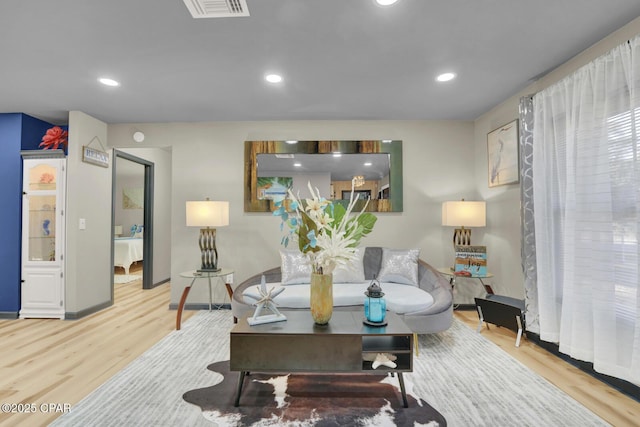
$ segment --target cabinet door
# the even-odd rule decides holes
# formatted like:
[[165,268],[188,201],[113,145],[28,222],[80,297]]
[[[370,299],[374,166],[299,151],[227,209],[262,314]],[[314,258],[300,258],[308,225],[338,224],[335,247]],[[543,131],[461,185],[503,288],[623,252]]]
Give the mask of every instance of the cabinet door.
[[34,159],[24,161],[23,206],[23,264],[50,265],[54,263],[61,266],[63,245],[62,246],[63,228],[64,223],[62,219],[63,210],[64,178],[64,159]]
[[22,280],[20,317],[59,318],[64,319],[64,232],[65,158],[25,158],[23,165],[22,261]]
[[63,288],[63,282],[60,269],[56,267],[52,268],[40,267],[38,268],[25,269],[22,280],[23,280],[21,293],[22,303],[22,307],[20,313],[21,318],[37,317],[54,318],[64,319]]
[[59,251],[56,251],[57,226],[56,195],[40,195],[30,194],[25,197],[26,205],[25,207],[27,218],[24,231],[26,234],[26,262],[37,262],[42,261],[51,262],[55,262],[60,255]]

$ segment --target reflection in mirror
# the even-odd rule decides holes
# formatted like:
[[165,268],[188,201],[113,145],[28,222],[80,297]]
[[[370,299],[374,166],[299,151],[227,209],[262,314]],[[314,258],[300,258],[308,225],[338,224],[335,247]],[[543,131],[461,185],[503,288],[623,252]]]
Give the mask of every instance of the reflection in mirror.
[[356,208],[364,206],[366,199],[370,197],[367,211],[402,211],[402,148],[401,141],[298,141],[294,144],[283,141],[245,141],[245,212],[268,212],[274,210],[274,203],[286,197],[288,189],[304,198],[309,194],[308,183],[319,189],[321,194],[334,201],[346,204],[351,192],[352,179],[356,181],[355,194],[361,201]]
[[[258,198],[271,197],[284,198],[281,192],[283,185],[289,184],[294,194],[306,195],[308,191],[307,187],[308,183],[319,189],[321,194],[330,199],[349,199],[349,194],[344,197],[345,192],[350,193],[352,180],[356,177],[363,177],[362,181],[356,183],[356,190],[361,193],[366,190],[371,194],[373,199],[389,198],[389,181],[390,165],[388,153],[367,153],[363,154],[346,154],[337,156],[332,154],[261,154],[257,155],[258,175]],[[263,187],[271,183],[269,179],[275,177],[291,177],[293,182],[287,183],[278,182],[267,188]]]

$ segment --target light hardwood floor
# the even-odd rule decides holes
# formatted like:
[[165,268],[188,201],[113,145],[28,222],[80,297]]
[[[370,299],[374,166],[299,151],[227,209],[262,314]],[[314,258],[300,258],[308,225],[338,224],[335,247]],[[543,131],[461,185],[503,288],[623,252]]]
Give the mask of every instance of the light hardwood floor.
[[[35,403],[37,411],[33,414],[9,414],[0,412],[0,426],[44,426],[62,414],[59,413],[42,413],[41,404],[68,404],[72,406],[152,346],[162,338],[175,329],[176,311],[168,309],[170,298],[170,288],[168,283],[150,290],[142,290],[141,281],[115,286],[115,305],[83,319],[65,321],[49,319],[0,320],[0,403]],[[183,322],[193,315],[194,311],[184,311]]]
[[[0,320],[0,403],[19,404],[35,404],[37,411],[32,414],[20,414],[0,413],[0,426],[33,426],[46,425],[62,414],[54,412],[44,413],[42,404],[67,404],[72,406],[174,329],[176,312],[168,309],[170,295],[168,283],[151,290],[142,291],[140,281],[124,285],[116,285],[116,305],[83,319],[71,321],[39,319],[13,320]],[[534,344],[524,340],[519,348],[514,347],[514,332],[492,326],[481,333],[524,364],[545,377],[614,426],[637,426],[640,419],[640,403],[623,395],[557,358]],[[475,311],[458,311],[454,315],[475,330],[477,323]],[[183,322],[195,313],[187,310],[183,316]]]
[[[582,371],[545,350],[534,343],[523,338],[519,347],[515,347],[515,333],[507,329],[490,325],[488,329],[484,324],[480,333],[525,365],[561,389],[612,425],[619,427],[635,427],[640,426],[640,403]],[[474,310],[455,311],[456,317],[475,330],[478,324],[478,316]]]

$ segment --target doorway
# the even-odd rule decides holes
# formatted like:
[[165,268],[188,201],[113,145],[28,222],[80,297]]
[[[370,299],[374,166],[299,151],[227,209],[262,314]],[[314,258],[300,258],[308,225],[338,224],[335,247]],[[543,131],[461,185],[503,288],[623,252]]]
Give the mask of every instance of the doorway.
[[[153,289],[153,240],[154,230],[153,226],[154,186],[154,163],[120,150],[114,150],[113,172],[112,179],[113,186],[112,201],[112,271],[119,269],[125,269],[126,273],[130,273],[132,268],[136,271],[140,271],[138,262],[142,264],[142,289]],[[132,171],[139,178],[131,178],[130,184],[123,184],[119,182],[126,171]],[[115,276],[111,288],[113,302]],[[142,256],[139,255],[140,242],[142,247]],[[116,213],[116,206],[120,207]]]

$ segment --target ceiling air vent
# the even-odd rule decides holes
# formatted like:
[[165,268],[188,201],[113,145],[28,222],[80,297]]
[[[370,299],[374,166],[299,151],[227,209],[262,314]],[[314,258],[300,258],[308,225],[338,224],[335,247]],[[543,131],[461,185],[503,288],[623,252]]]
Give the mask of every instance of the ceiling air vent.
[[193,18],[209,18],[226,17],[249,16],[248,8],[245,0],[183,0]]

